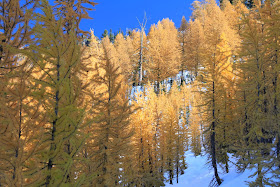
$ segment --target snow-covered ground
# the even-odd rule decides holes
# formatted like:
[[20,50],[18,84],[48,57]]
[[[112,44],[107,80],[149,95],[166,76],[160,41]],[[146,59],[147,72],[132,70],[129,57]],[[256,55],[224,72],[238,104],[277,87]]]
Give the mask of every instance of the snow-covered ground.
[[[176,180],[173,181],[174,185],[166,184],[167,187],[188,187],[186,186],[193,187],[208,187],[214,175],[213,169],[212,169],[208,167],[210,166],[206,165],[207,161],[207,156],[199,156],[195,157],[193,153],[189,151],[187,152],[186,153],[186,160],[188,164],[188,168],[185,170],[185,174],[180,176],[179,178],[179,182],[177,185]],[[241,173],[237,173],[233,165],[231,165],[229,173],[219,173],[221,178],[223,179],[223,183],[222,183],[221,187],[244,187],[249,185],[246,185],[246,181],[252,181],[256,178],[249,178],[250,175],[254,173],[254,171],[250,170],[246,170],[245,172]],[[221,168],[220,171],[222,171]]]

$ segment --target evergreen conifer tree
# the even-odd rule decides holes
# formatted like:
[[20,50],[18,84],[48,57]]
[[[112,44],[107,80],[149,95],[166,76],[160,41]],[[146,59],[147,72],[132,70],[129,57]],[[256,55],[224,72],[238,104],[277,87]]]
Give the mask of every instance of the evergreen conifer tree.
[[101,38],[104,38],[108,36],[108,30],[105,29],[103,33],[102,34]]

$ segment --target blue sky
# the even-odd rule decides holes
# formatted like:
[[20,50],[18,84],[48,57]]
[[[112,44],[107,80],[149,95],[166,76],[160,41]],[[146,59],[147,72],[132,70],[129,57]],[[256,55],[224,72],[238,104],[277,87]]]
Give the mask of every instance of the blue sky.
[[121,28],[124,32],[128,28],[132,29],[135,28],[139,28],[139,25],[137,19],[142,20],[144,16],[145,11],[148,19],[146,29],[146,33],[151,25],[151,24],[156,23],[164,18],[169,18],[175,22],[176,28],[180,26],[181,19],[183,15],[185,16],[188,21],[191,11],[191,4],[193,0],[142,0],[94,0],[99,4],[95,6],[95,11],[90,11],[90,16],[95,19],[91,20],[86,20],[82,21],[80,27],[81,29],[89,31],[90,28],[94,29],[95,35],[100,37],[104,30],[107,29],[107,30],[112,29],[113,32],[117,32]]

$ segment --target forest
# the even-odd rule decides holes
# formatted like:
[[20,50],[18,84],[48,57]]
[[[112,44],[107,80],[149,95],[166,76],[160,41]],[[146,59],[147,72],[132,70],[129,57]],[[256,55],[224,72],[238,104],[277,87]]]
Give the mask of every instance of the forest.
[[219,186],[224,182],[219,173],[229,173],[230,157],[234,157],[234,165],[240,174],[249,168],[254,168],[256,172],[252,174],[256,180],[248,182],[248,186],[280,186],[280,0],[255,1],[251,0],[202,0],[193,2],[192,14],[188,22],[184,16],[178,29],[168,17],[147,28],[145,18],[139,27],[125,33],[121,32],[114,35],[105,31],[101,38],[94,35],[94,30],[87,31],[79,29],[81,20],[90,18],[88,12],[96,8],[97,2],[90,0],[57,0],[52,4],[47,0],[1,0],[0,9],[0,187],[41,186],[51,187],[58,186],[126,186],[159,187],[168,184],[180,183],[179,177],[188,169],[188,161],[185,156],[186,151],[192,151],[194,155],[207,155],[208,161],[207,166],[215,173],[209,186]]

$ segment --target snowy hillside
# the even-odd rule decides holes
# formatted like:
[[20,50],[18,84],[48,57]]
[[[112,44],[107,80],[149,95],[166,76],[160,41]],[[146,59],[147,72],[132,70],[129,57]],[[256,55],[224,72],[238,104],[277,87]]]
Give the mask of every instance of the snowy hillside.
[[[213,178],[214,174],[213,169],[211,169],[206,165],[207,161],[207,156],[199,156],[195,157],[193,153],[191,151],[187,151],[189,152],[186,152],[186,160],[188,164],[188,169],[185,170],[185,174],[180,176],[179,178],[179,182],[177,185],[176,181],[172,181],[175,183],[174,185],[166,184],[167,187],[188,187],[186,186],[193,187],[208,187],[210,182]],[[254,179],[248,177],[254,172],[251,170],[247,170],[243,173],[237,173],[233,165],[232,164],[230,170],[228,174],[220,173],[221,178],[224,180],[221,186],[222,187],[244,187],[249,185],[246,185],[246,181],[251,181]]]

